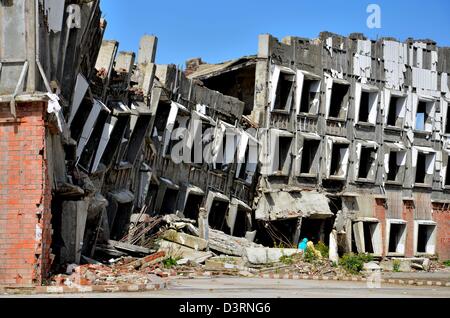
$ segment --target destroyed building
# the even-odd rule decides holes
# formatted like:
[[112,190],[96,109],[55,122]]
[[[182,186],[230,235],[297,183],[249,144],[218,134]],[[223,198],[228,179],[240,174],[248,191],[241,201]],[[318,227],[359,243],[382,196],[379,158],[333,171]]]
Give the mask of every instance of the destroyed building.
[[[0,7],[0,90],[2,151],[0,239],[1,244],[0,282],[7,284],[41,283],[52,269],[61,264],[80,263],[81,256],[94,257],[97,244],[113,239],[119,240],[127,234],[133,213],[145,210],[150,216],[177,213],[195,219],[200,218],[208,236],[208,214],[211,227],[242,237],[254,238],[251,223],[252,184],[256,176],[256,164],[248,169],[241,164],[240,178],[235,177],[237,166],[232,157],[224,161],[217,150],[226,144],[225,127],[232,127],[246,136],[240,147],[255,137],[243,132],[243,127],[248,125],[243,117],[244,102],[197,85],[174,66],[154,65],[157,37],[143,36],[137,58],[133,52],[119,52],[119,42],[102,40],[106,22],[101,17],[98,1],[2,1]],[[180,125],[188,126],[201,136],[209,129],[211,138],[218,143],[210,152],[211,161],[193,158],[192,163],[174,163],[169,156],[174,144],[170,134]],[[187,147],[199,149],[201,155],[206,144],[202,139],[187,138],[190,143]],[[204,213],[199,213],[201,206],[206,208]]]
[[280,41],[269,35],[259,36],[258,54],[219,64],[209,65],[196,58],[187,63],[187,74],[207,87],[238,98],[245,102],[244,114],[259,127],[258,139],[261,143],[259,179],[254,204],[255,218],[267,231],[258,231],[257,239],[265,244],[281,240],[293,244],[304,238],[329,244],[331,254],[349,252],[370,253],[377,256],[417,257],[426,255],[439,256],[444,259],[449,257],[449,203],[448,144],[450,48],[440,48],[431,40],[408,40],[403,43],[391,38],[383,38],[376,41],[369,40],[361,34],[351,34],[348,38],[323,31],[317,39],[287,37]]
[[450,48],[437,48],[432,40],[399,42],[393,39],[368,40],[359,34],[344,37],[324,32],[315,40],[292,37],[280,41],[269,35],[260,35],[258,54],[213,66],[193,59],[185,72],[172,65],[155,65],[157,38],[149,35],[142,38],[137,56],[132,52],[120,52],[118,41],[102,40],[107,23],[101,17],[99,1],[3,0],[0,6],[0,284],[40,284],[59,264],[80,263],[82,257],[94,257],[100,244],[125,237],[136,214],[143,213],[153,216],[173,214],[196,221],[202,238],[206,239],[217,230],[244,240],[270,246],[277,244],[293,245],[303,238],[325,242],[336,255],[349,251],[372,253],[376,256],[437,256],[450,259],[448,152],[447,118],[449,102]]

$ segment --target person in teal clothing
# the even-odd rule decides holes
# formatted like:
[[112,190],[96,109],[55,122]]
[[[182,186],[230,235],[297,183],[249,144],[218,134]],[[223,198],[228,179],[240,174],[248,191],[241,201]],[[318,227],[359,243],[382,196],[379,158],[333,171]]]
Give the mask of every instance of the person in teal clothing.
[[303,241],[299,243],[298,248],[298,249],[303,251],[304,253],[307,247],[308,240],[309,239],[305,238],[302,240]]

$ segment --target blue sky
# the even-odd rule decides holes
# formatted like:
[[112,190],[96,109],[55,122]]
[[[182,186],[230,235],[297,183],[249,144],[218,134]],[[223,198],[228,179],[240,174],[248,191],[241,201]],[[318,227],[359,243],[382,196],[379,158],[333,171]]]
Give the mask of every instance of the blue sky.
[[[279,38],[289,35],[314,38],[323,30],[345,35],[355,32],[361,32],[372,39],[384,36],[392,36],[402,41],[409,37],[417,38],[431,38],[441,46],[450,46],[450,1],[446,0],[339,0],[230,0],[226,1],[212,0],[102,0],[102,12],[108,23],[105,39],[114,39],[120,41],[120,51],[137,51],[140,37],[144,34],[153,34],[159,38],[156,63],[183,65],[188,58],[202,57],[205,62],[215,63],[246,55],[257,54],[258,34],[269,33]],[[370,13],[366,13],[367,6],[373,2],[381,7],[381,29],[368,29],[366,22]]]

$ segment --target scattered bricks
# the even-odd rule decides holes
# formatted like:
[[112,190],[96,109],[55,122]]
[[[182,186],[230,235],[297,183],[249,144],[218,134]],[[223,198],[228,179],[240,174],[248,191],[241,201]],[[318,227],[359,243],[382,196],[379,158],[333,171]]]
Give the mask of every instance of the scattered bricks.
[[138,269],[139,267],[145,268],[155,264],[163,261],[166,255],[164,251],[161,251],[145,257],[130,263],[124,265],[118,268]]

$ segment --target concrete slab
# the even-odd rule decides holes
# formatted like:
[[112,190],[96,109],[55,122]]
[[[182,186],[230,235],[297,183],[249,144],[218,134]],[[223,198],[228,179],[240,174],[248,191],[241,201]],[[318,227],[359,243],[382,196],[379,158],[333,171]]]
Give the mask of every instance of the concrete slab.
[[217,257],[215,257],[208,259],[205,263],[206,270],[211,271],[216,270],[237,271],[244,268],[244,262],[243,258],[239,257],[221,256]]
[[213,256],[213,252],[207,252],[197,251],[191,248],[172,242],[165,240],[160,240],[160,246],[159,251],[163,251],[167,253],[165,254],[174,258],[181,258],[181,260],[188,260],[199,264],[204,262]]
[[164,233],[163,238],[169,241],[177,243],[188,247],[193,249],[197,251],[205,251],[208,245],[208,242],[204,239],[187,234],[183,233],[180,233],[174,230],[169,230]]
[[268,248],[245,248],[245,256],[251,264],[267,264],[279,262],[280,258],[283,256],[291,256],[300,252],[298,249],[290,249]]

